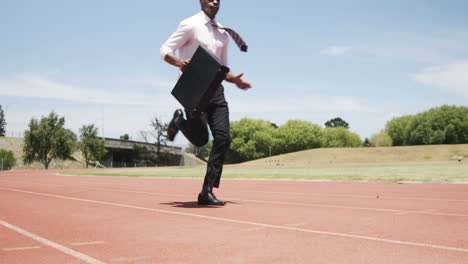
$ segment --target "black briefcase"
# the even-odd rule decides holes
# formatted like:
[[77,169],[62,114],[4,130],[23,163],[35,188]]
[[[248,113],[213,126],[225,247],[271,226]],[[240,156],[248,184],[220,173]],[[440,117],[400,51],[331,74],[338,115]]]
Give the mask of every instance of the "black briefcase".
[[192,58],[177,82],[171,93],[178,100],[188,113],[193,117],[197,116],[205,112],[209,102],[219,87],[229,71],[229,68],[222,64],[217,57],[203,47],[199,46]]

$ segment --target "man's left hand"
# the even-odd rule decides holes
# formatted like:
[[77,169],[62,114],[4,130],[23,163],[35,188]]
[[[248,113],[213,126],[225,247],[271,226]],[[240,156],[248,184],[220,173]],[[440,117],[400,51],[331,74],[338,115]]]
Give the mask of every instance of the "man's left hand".
[[245,81],[240,78],[245,74],[242,73],[238,75],[233,75],[232,80],[233,83],[236,84],[237,87],[244,90],[252,88],[252,87],[251,83]]

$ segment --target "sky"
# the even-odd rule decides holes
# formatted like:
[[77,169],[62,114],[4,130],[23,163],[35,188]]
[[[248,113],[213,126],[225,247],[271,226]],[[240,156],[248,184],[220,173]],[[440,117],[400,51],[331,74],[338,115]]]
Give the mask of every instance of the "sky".
[[[462,106],[468,106],[468,1],[458,0],[443,1],[437,0],[346,0],[313,1],[309,0],[273,1],[222,0],[217,19],[222,25],[236,30],[249,45],[248,53],[240,52],[232,40],[229,47],[229,67],[234,74],[244,73],[244,79],[252,83],[253,89],[245,91],[225,82],[225,93],[230,109],[230,121],[237,121],[243,118],[263,119],[281,125],[290,120],[305,120],[324,127],[324,122],[339,116],[350,124],[350,131],[357,133],[363,140],[384,129],[387,122],[397,116],[415,114],[444,104]],[[82,126],[93,124],[98,127],[100,136],[117,138],[128,133],[133,140],[142,140],[140,131],[151,131],[150,122],[156,117],[168,123],[173,113],[181,105],[169,94],[178,78],[178,70],[160,59],[159,50],[161,45],[175,30],[180,21],[200,11],[199,0],[173,0],[169,1],[147,0],[132,1],[114,0],[86,0],[74,1],[52,0],[1,0],[0,5],[0,104],[5,112],[7,136],[21,135],[27,128],[31,118],[41,118],[53,111],[65,118],[65,127],[77,133]],[[186,147],[189,143],[182,135],[178,135],[172,145]]]

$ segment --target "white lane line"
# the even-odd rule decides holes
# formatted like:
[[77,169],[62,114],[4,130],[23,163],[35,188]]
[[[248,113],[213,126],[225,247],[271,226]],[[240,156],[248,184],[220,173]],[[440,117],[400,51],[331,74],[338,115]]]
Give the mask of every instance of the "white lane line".
[[267,224],[248,221],[239,220],[209,216],[197,214],[173,211],[151,208],[121,204],[101,201],[84,199],[72,197],[27,191],[15,189],[0,188],[1,189],[15,192],[26,193],[35,195],[51,197],[84,202],[98,204],[107,205],[126,208],[156,212],[168,214],[194,217],[204,219],[214,220],[247,225],[292,231],[325,235],[366,240],[409,246],[415,246],[436,249],[438,249],[468,253],[468,249],[431,244],[396,240],[387,239],[342,233],[322,231],[277,225]]
[[[413,211],[393,209],[376,208],[358,207],[347,206],[333,205],[329,205],[315,204],[305,203],[283,202],[268,201],[256,200],[241,199],[231,198],[231,199],[235,201],[252,202],[260,203],[275,204],[296,205],[305,206],[309,206],[327,208],[351,209],[357,210],[378,211],[395,213],[400,214],[421,214],[432,215],[451,216],[464,217],[468,217],[468,215],[462,214],[438,213],[431,210],[417,211]],[[223,198],[229,202],[230,198]]]
[[[349,209],[358,210],[377,211],[388,212],[400,214],[408,214],[410,213],[415,214],[438,215],[445,216],[468,217],[468,215],[462,214],[438,213],[433,210],[415,211],[402,210],[394,209],[372,208],[362,207],[342,206],[338,205],[327,205],[307,203],[283,202],[245,199],[241,199],[229,197],[223,198],[226,200],[246,202],[264,203],[269,204],[299,205],[300,206],[309,206],[326,208],[330,208]],[[130,193],[142,194],[155,195],[169,196],[184,197],[193,197],[188,195],[182,195],[166,193],[146,192],[141,191],[119,190],[114,189],[94,188],[86,188],[84,189],[103,191],[117,192]]]
[[[358,210],[377,211],[388,212],[400,214],[408,214],[410,213],[415,214],[438,215],[445,216],[468,217],[468,215],[463,214],[459,214],[441,213],[433,212],[436,210],[413,211],[393,209],[374,208],[362,207],[343,206],[337,205],[324,205],[320,204],[304,203],[267,201],[261,200],[241,199],[229,197],[223,198],[226,200],[246,202],[264,203],[269,204],[299,205],[300,206],[309,206],[326,208],[330,208],[349,209]],[[121,190],[114,189],[94,188],[88,188],[84,187],[85,189],[103,191],[117,192],[130,193],[142,194],[153,195],[170,196],[183,197],[193,197],[188,195],[182,195],[167,193],[145,192],[141,191]]]
[[[440,213],[434,211],[436,210],[425,210],[413,211],[409,210],[389,209],[380,208],[358,207],[349,206],[333,205],[328,205],[308,203],[285,202],[279,201],[267,201],[263,200],[241,199],[230,197],[226,197],[223,199],[230,201],[253,202],[257,203],[274,204],[278,204],[300,206],[308,206],[324,208],[329,208],[346,209],[355,210],[376,211],[394,213],[397,215],[412,214],[434,215],[439,216],[468,217],[468,214],[462,214]],[[81,188],[89,190],[105,191],[114,192],[130,193],[152,195],[168,196],[183,197],[193,197],[188,195],[183,195],[167,193],[147,192],[142,191],[122,190],[113,189],[81,187]],[[63,185],[62,188],[67,186]]]
[[297,223],[293,224],[286,224],[283,226],[303,226],[307,224],[304,223]]
[[56,249],[68,255],[72,256],[85,262],[91,264],[105,264],[105,262],[100,261],[84,254],[66,247],[56,243],[29,232],[25,230],[10,224],[4,221],[0,220],[0,224],[23,235],[33,239],[43,244]]
[[[337,197],[342,197],[365,198],[376,198],[376,196],[374,195],[360,195],[338,194],[331,194],[313,193],[309,193],[287,192],[264,191],[257,191],[256,189],[255,193],[278,194],[286,195],[309,196],[314,196]],[[413,200],[434,201],[438,201],[461,202],[468,202],[468,200],[452,199],[442,199],[432,198],[410,197],[403,197],[383,196],[379,196],[380,199],[385,199],[408,200]],[[239,190],[230,189],[231,191],[242,192],[253,192],[251,191],[243,190],[237,189]]]
[[[376,195],[363,195],[341,194],[334,194],[312,193],[288,192],[263,191],[255,190],[255,191],[240,189],[230,189],[230,191],[251,193],[253,192],[257,193],[274,194],[302,196],[329,197],[342,197],[365,198],[376,198]],[[384,196],[378,195],[380,199],[410,200],[433,201],[459,202],[468,202],[468,200],[464,199],[453,199],[435,198],[413,197],[406,197]],[[156,179],[168,179],[187,180],[191,180],[194,178],[162,178],[160,177]],[[129,185],[123,184],[115,184],[113,185],[123,186],[127,187]],[[66,185],[51,185],[49,186],[62,187]],[[44,185],[48,185],[50,184],[34,183],[32,184]],[[102,176],[91,176],[94,177],[104,177]],[[10,183],[19,183],[15,181]],[[30,184],[33,182],[28,182],[26,183]],[[224,180],[230,180],[228,178]],[[379,190],[375,191],[379,193]],[[75,175],[69,175],[72,176],[77,176]]]

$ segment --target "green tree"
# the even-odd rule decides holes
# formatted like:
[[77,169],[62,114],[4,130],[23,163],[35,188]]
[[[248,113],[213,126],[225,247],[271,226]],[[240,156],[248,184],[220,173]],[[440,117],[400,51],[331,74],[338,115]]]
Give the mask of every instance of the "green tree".
[[343,127],[347,129],[349,129],[349,124],[341,118],[340,117],[336,117],[336,118],[329,120],[325,123],[325,127],[330,128]]
[[46,117],[42,117],[40,121],[33,118],[30,120],[29,129],[25,131],[23,150],[23,155],[24,163],[29,164],[35,161],[42,163],[47,170],[52,160],[57,159],[65,160],[70,158],[76,145],[77,137],[71,130],[63,128],[65,121],[64,117],[59,117],[56,113],[52,112]]
[[16,160],[12,151],[4,150],[5,149],[0,149],[0,170],[8,170],[12,168],[16,163]]
[[433,108],[415,116],[422,121],[418,123],[418,126],[426,126],[428,133],[422,141],[426,144],[459,144],[468,143],[468,140],[464,140],[468,133],[468,107],[461,107],[444,105],[439,107]]
[[334,128],[327,128],[323,130],[322,137],[322,147],[330,148],[331,147],[359,147],[363,145],[362,141],[358,135],[349,131],[344,127],[336,127]]
[[363,146],[366,147],[371,147],[371,144],[368,138],[365,138],[364,143],[363,141]]
[[392,139],[394,146],[407,145],[447,144],[461,144],[468,143],[468,107],[462,107],[443,105],[444,106],[432,108],[427,111],[419,113],[416,115],[405,116],[393,119],[386,123],[386,131]]
[[306,121],[296,120],[290,120],[276,129],[274,135],[277,142],[274,150],[274,154],[278,154],[294,152],[304,150],[321,147],[321,143],[322,129],[319,125],[311,123]]
[[244,118],[239,121],[231,122],[231,136],[232,140],[230,148],[227,155],[226,161],[229,163],[235,163],[266,157],[269,153],[270,148],[276,145],[276,141],[272,134],[276,129],[274,125],[271,122],[263,120],[256,120],[248,118]]
[[4,111],[2,108],[1,104],[0,106],[0,137],[4,137],[6,133],[6,121]]
[[98,128],[93,125],[85,125],[79,130],[80,134],[80,138],[79,147],[85,160],[86,164],[87,169],[91,163],[94,163],[102,159],[107,152],[104,146],[105,140],[97,138],[98,132]]
[[433,124],[430,119],[429,119],[423,115],[419,115],[415,117],[415,121],[409,132],[410,136],[409,137],[409,145],[420,145],[439,144],[443,144],[445,140],[445,135],[444,130],[434,129]]
[[372,135],[369,141],[372,147],[389,147],[393,145],[392,139],[388,134],[387,132],[383,131],[382,132]]
[[187,147],[185,151],[193,154],[199,158],[203,160],[207,161],[213,145],[213,143],[214,142],[210,141],[208,143],[201,147],[198,147],[192,144],[189,145],[189,147]]
[[158,164],[158,158],[154,152],[149,148],[145,146],[140,146],[135,144],[133,147],[133,153],[131,157],[131,162],[136,163],[143,165],[146,165],[153,166]]
[[120,136],[120,139],[125,140],[129,140],[130,138],[131,137],[127,134],[123,134],[125,135]]
[[413,125],[414,121],[414,116],[407,115],[405,116],[397,117],[392,119],[388,122],[387,122],[385,130],[392,140],[394,146],[398,146],[409,145],[409,140],[411,129]]

